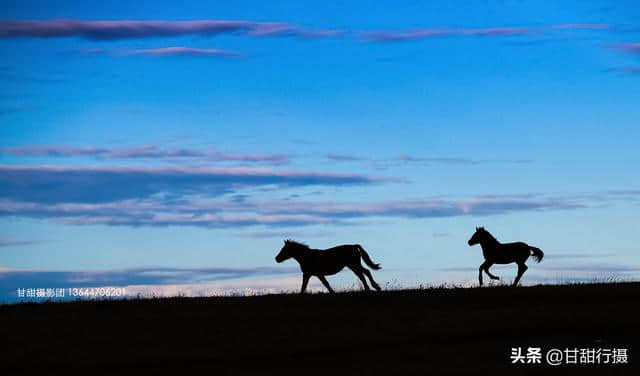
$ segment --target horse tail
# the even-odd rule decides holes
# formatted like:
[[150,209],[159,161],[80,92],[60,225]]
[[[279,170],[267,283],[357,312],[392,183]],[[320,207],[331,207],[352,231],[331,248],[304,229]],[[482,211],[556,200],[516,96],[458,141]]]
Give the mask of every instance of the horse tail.
[[373,262],[368,254],[361,245],[357,244],[356,245],[356,246],[359,251],[361,256],[366,264],[367,265],[371,268],[375,270],[377,270],[381,269],[381,268],[380,264],[374,263]]
[[543,251],[536,247],[530,246],[529,247],[531,251],[531,254],[538,263],[542,260],[544,255]]

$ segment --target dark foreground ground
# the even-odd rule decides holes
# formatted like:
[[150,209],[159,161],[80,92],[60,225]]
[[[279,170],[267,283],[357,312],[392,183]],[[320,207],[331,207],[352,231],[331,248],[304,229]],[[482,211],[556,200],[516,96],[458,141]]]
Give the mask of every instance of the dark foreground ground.
[[[479,375],[498,374],[595,374],[640,375],[640,283],[620,283],[509,288],[435,289],[391,291],[375,294],[355,293],[245,297],[175,298],[142,300],[0,305],[0,338],[4,344],[0,364],[3,376],[33,371],[46,375],[61,374],[70,367],[90,374],[120,374],[120,370],[141,371],[145,374],[166,371],[192,374],[207,371],[208,375],[274,374],[279,375],[390,375],[466,373]],[[543,354],[550,348],[628,348],[628,364],[547,366],[534,364],[510,364],[512,347],[541,347]]]

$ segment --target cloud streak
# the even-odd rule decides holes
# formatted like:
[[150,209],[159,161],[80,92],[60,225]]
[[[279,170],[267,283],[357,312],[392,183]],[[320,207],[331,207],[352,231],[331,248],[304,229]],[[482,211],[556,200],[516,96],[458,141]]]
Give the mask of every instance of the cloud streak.
[[402,31],[377,31],[360,33],[360,38],[365,41],[376,42],[396,42],[438,38],[447,37],[462,37],[466,36],[477,37],[483,37],[524,36],[560,30],[601,30],[612,29],[614,25],[606,24],[563,24],[561,25],[552,25],[544,27],[503,27],[481,28],[430,28]]
[[629,74],[635,75],[633,74],[640,74],[640,66],[633,66],[631,67],[623,67],[617,68],[614,70],[620,73]]
[[584,23],[562,24],[537,27],[497,27],[475,28],[427,28],[404,31],[375,31],[359,32],[331,29],[309,30],[293,24],[280,22],[259,22],[236,20],[199,20],[181,21],[159,20],[72,20],[59,19],[55,20],[0,20],[0,38],[48,38],[75,37],[100,41],[193,35],[214,36],[224,34],[233,34],[256,37],[275,36],[292,36],[310,39],[339,37],[347,35],[357,36],[361,40],[376,42],[392,42],[456,36],[488,37],[495,36],[518,36],[565,30],[600,30],[613,29],[614,25],[606,24]]
[[[150,145],[122,148],[79,147],[55,145],[28,145],[12,147],[0,147],[0,154],[28,157],[32,156],[55,157],[92,157],[106,159],[179,159],[200,158],[208,161],[227,162],[265,163],[277,165],[289,163],[291,158],[289,155],[276,153],[242,153],[222,152],[215,150],[199,150],[180,148],[165,149]],[[531,160],[521,159],[510,159],[480,160],[456,157],[424,157],[404,154],[389,158],[375,159],[347,154],[329,153],[323,157],[331,162],[374,162],[378,166],[382,165],[405,164],[413,163],[424,164],[471,165],[490,163],[507,163],[518,164],[531,163]]]
[[131,199],[143,199],[159,194],[170,194],[174,196],[196,195],[213,196],[229,193],[241,188],[270,186],[287,187],[314,186],[341,186],[374,184],[386,180],[355,174],[320,173],[305,171],[285,170],[281,171],[268,168],[248,168],[230,167],[208,168],[170,168],[59,166],[0,166],[0,199],[11,201],[39,203],[100,203]]
[[331,161],[336,162],[349,162],[366,160],[367,159],[361,157],[345,154],[340,154],[330,153],[326,155],[325,154],[325,158]]
[[377,168],[388,168],[394,165],[409,164],[422,164],[426,165],[433,164],[456,165],[475,165],[489,163],[526,164],[534,161],[525,159],[503,159],[485,160],[456,157],[424,157],[405,154],[398,155],[390,158],[377,159],[369,158],[346,154],[326,154],[325,158],[330,161],[335,162],[359,162],[364,161],[373,162]]
[[[627,43],[621,43],[613,45],[608,46],[609,48],[634,56],[640,56],[640,42],[631,42]],[[640,66],[633,66],[629,66],[617,67],[606,70],[610,72],[614,72],[631,75],[640,74]]]
[[254,239],[275,238],[279,239],[298,238],[311,238],[309,237],[318,238],[330,237],[336,234],[332,232],[326,231],[316,231],[312,232],[306,231],[256,231],[252,232],[237,233],[239,237],[250,238]]
[[184,47],[165,47],[163,48],[141,49],[127,50],[121,53],[125,55],[133,55],[154,57],[177,56],[204,57],[236,57],[241,55],[236,52],[226,50],[214,49],[208,49]]
[[622,43],[614,46],[612,47],[614,48],[621,51],[633,54],[640,54],[640,43]]
[[[601,276],[635,274],[640,272],[640,265],[634,265],[607,263],[592,263],[590,264],[564,264],[536,265],[536,270],[559,273],[570,275],[578,275],[592,280],[594,277]],[[443,272],[464,273],[478,272],[478,266],[474,267],[460,267],[440,268],[435,270]],[[503,265],[496,265],[497,269],[502,268],[513,269],[515,266]]]
[[19,240],[11,238],[0,238],[0,247],[19,246],[23,245],[27,245],[40,243],[43,241],[27,240]]
[[345,32],[338,30],[307,30],[291,24],[278,22],[260,22],[229,20],[200,20],[180,21],[158,20],[80,20],[58,19],[56,20],[8,20],[0,21],[0,38],[48,38],[77,37],[90,40],[101,41],[163,37],[175,37],[189,35],[215,36],[225,34],[237,34],[256,37],[277,36],[296,36],[306,38],[333,38],[341,35]]
[[192,200],[188,197],[177,201],[170,201],[154,198],[101,203],[40,203],[0,200],[0,215],[50,219],[67,224],[80,225],[96,224],[118,226],[192,226],[216,228],[238,228],[254,226],[283,227],[295,227],[313,225],[342,225],[357,224],[359,219],[376,218],[405,218],[412,219],[463,216],[485,216],[527,211],[568,210],[584,207],[585,204],[567,199],[537,197],[529,198],[480,198],[455,200],[433,199],[390,201],[371,203],[357,203],[325,201],[257,200],[228,201],[222,200]]
[[[351,225],[361,223],[361,219],[382,218],[405,218],[409,219],[499,215],[520,212],[534,212],[554,210],[573,210],[602,204],[608,201],[636,201],[639,191],[631,189],[593,194],[554,196],[533,193],[506,195],[481,195],[469,198],[425,198],[369,202],[348,202],[275,198],[257,200],[246,194],[247,190],[264,189],[274,190],[316,186],[346,187],[351,186],[367,186],[397,181],[392,179],[353,174],[235,167],[203,168],[58,166],[0,166],[0,216],[37,218],[73,225],[148,226],[191,226],[213,228],[280,227],[296,227],[314,225]],[[94,153],[94,150],[84,149],[73,153]]]
[[629,265],[605,263],[591,263],[593,264],[571,265],[551,265],[541,266],[541,269],[550,271],[567,272],[603,273],[611,274],[618,273],[631,273],[640,272],[640,265]]
[[284,164],[289,162],[289,156],[283,154],[263,153],[236,153],[222,152],[215,150],[205,150],[205,151],[181,148],[163,149],[153,146],[140,146],[128,148],[113,148],[79,147],[50,145],[48,146],[29,146],[7,147],[0,148],[0,154],[19,156],[71,157],[92,157],[110,159],[153,159],[176,158],[201,158],[210,161]]
[[262,267],[240,268],[215,267],[195,268],[148,267],[98,271],[73,270],[61,271],[39,270],[22,270],[4,269],[0,270],[0,285],[5,289],[13,290],[19,288],[53,288],[86,287],[177,284],[190,283],[203,283],[223,280],[262,276],[290,274],[298,272],[298,268],[280,267]]

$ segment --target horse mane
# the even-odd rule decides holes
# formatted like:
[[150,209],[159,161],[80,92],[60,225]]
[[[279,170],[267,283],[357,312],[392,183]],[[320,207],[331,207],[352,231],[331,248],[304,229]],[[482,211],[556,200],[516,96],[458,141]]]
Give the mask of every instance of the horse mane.
[[483,228],[485,227],[481,227],[480,229],[485,235],[488,239],[496,243],[499,243],[499,241],[488,231]]
[[308,249],[310,248],[307,244],[300,242],[289,239],[286,239],[285,242],[291,244]]

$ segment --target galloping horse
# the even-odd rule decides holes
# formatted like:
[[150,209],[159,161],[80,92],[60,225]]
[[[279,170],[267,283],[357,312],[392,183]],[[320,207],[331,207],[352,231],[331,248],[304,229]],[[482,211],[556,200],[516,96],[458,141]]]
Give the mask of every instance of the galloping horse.
[[507,243],[502,244],[486,230],[482,227],[476,227],[476,231],[468,241],[469,247],[479,243],[481,245],[485,261],[479,266],[479,283],[481,287],[483,283],[482,276],[483,270],[492,280],[499,280],[500,278],[490,273],[489,268],[494,264],[507,264],[515,262],[518,266],[518,272],[512,286],[516,286],[524,273],[529,268],[524,264],[530,255],[539,263],[545,254],[538,248],[529,245],[523,242]]
[[365,276],[366,275],[375,289],[379,291],[381,290],[380,286],[375,282],[370,271],[361,265],[361,258],[371,268],[375,270],[381,269],[380,265],[373,262],[367,253],[359,244],[347,245],[342,245],[324,250],[312,249],[307,245],[290,240],[285,240],[284,245],[274,260],[280,263],[290,258],[294,258],[300,265],[303,276],[301,294],[305,292],[308,282],[311,276],[316,276],[331,293],[334,292],[325,277],[340,272],[345,266],[353,271],[363,283],[365,290],[371,291],[366,281]]

